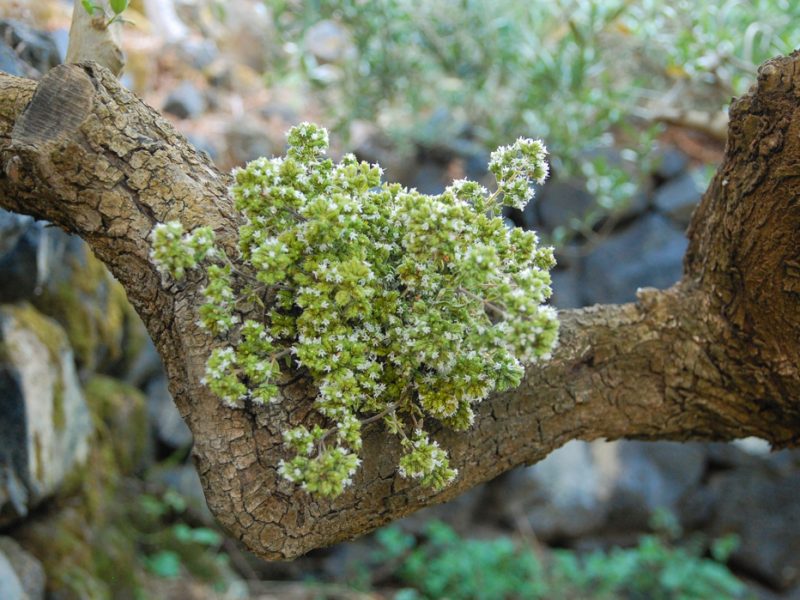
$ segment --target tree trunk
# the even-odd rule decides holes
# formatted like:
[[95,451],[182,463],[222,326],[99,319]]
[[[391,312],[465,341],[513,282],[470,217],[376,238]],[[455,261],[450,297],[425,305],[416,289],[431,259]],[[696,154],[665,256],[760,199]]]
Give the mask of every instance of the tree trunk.
[[200,383],[209,349],[209,335],[197,326],[203,280],[198,273],[179,283],[161,277],[150,260],[147,236],[157,222],[179,219],[186,229],[209,224],[233,257],[238,217],[227,194],[228,179],[154,111],[121,86],[110,72],[92,63],[62,66],[50,71],[40,83],[0,74],[0,206],[50,221],[84,238],[122,283],[162,354],[175,401],[195,437],[194,454],[209,506],[222,525],[256,554],[269,559],[293,558],[314,548],[351,538],[425,506],[448,499],[515,466],[534,463],[570,439],[622,438],[727,440],[756,435],[779,447],[797,446],[800,433],[800,117],[800,53],[767,62],[759,71],[758,84],[732,106],[726,158],[693,218],[683,280],[668,290],[641,289],[636,304],[598,306],[561,312],[561,342],[550,363],[529,368],[519,389],[492,397],[480,405],[474,428],[462,434],[441,430],[434,436],[449,451],[460,476],[445,492],[435,494],[395,475],[400,445],[377,426],[365,434],[362,466],[352,487],[334,501],[314,499],[280,478],[275,467],[286,456],[280,432],[309,418],[315,391],[303,374],[287,375],[282,385],[283,401],[274,406],[229,410]]

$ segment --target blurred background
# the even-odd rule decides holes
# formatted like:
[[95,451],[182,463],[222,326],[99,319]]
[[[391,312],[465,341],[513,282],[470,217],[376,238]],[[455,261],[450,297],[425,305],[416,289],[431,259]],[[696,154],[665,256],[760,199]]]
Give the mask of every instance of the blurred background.
[[[539,464],[514,472],[359,540],[314,552],[289,564],[256,560],[215,528],[190,459],[192,438],[172,404],[158,355],[121,289],[80,240],[29,218],[0,211],[0,599],[108,599],[517,598],[729,598],[800,599],[800,453],[772,453],[760,440],[716,443],[571,442]],[[535,230],[557,250],[553,303],[560,308],[634,300],[638,286],[667,287],[680,278],[687,223],[724,151],[728,102],[752,85],[758,63],[800,46],[800,3],[795,0],[723,0],[707,6],[685,0],[341,0],[134,0],[123,16],[127,67],[122,82],[162,113],[223,170],[284,151],[286,129],[306,119],[330,128],[334,157],[349,151],[385,167],[387,178],[435,195],[457,177],[492,183],[485,170],[490,151],[521,136],[541,137],[551,150],[552,176],[525,210],[506,213],[508,226]],[[72,4],[63,0],[3,0],[0,4],[0,71],[36,79],[64,59]]]

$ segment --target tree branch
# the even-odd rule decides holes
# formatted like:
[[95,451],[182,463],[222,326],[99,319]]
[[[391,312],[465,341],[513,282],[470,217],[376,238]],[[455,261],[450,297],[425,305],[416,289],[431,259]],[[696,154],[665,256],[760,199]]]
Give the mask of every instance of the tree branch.
[[333,501],[314,499],[278,477],[277,463],[287,457],[280,436],[288,427],[313,421],[311,402],[317,393],[307,378],[286,379],[278,405],[234,410],[226,408],[200,383],[209,349],[208,335],[197,326],[201,276],[178,284],[160,277],[150,260],[147,236],[155,223],[178,218],[187,229],[206,224],[233,251],[238,220],[225,190],[229,181],[152,110],[119,85],[111,73],[94,64],[56,67],[39,84],[0,74],[0,206],[44,218],[84,238],[125,287],[134,306],[142,316],[165,362],[173,397],[195,436],[194,454],[209,506],[222,524],[254,552],[266,558],[291,558],[319,546],[354,537],[427,505],[443,501],[514,466],[536,462],[568,440],[629,437],[645,439],[729,439],[757,434],[779,446],[797,445],[800,428],[800,261],[797,237],[800,226],[800,112],[796,107],[800,56],[773,60],[761,69],[757,88],[733,105],[727,156],[693,220],[684,280],[667,291],[641,290],[638,303],[561,312],[561,343],[550,362],[530,366],[520,389],[492,397],[479,406],[475,427],[467,433],[437,432],[435,437],[449,452],[460,474],[453,486],[437,496],[395,475],[400,443],[376,426],[365,434],[362,466],[351,489]]

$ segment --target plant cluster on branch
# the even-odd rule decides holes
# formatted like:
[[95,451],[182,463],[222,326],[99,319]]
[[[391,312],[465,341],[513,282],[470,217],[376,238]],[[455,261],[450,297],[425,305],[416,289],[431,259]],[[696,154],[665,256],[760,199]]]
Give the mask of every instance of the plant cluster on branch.
[[204,262],[208,280],[198,318],[214,341],[206,369],[205,384],[231,408],[280,401],[277,379],[282,366],[308,369],[319,390],[313,406],[321,417],[314,427],[299,426],[284,432],[284,442],[292,454],[279,466],[282,475],[311,493],[330,497],[340,495],[357,471],[364,427],[380,422],[399,438],[403,451],[397,472],[438,491],[458,474],[449,464],[448,455],[428,434],[433,420],[460,432],[471,427],[475,405],[492,393],[518,386],[526,363],[547,358],[557,338],[556,310],[544,304],[551,292],[549,270],[555,265],[551,247],[539,247],[535,233],[507,228],[499,216],[501,205],[522,206],[533,196],[531,182],[541,183],[547,175],[546,150],[540,141],[522,139],[493,153],[489,167],[499,183],[494,193],[471,181],[455,181],[442,195],[430,196],[381,182],[382,169],[346,155],[338,164],[327,158],[328,132],[305,122],[289,131],[286,157],[260,158],[235,171],[231,195],[244,220],[238,232],[238,256],[230,257],[214,245],[213,231],[202,226],[186,234],[178,221],[156,225],[152,235],[152,258],[159,269],[177,279]]

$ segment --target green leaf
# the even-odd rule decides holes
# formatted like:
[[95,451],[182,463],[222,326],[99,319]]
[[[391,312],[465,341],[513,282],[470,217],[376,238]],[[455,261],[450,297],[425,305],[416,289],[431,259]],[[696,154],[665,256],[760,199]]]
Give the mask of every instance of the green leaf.
[[175,578],[180,574],[181,562],[179,555],[171,550],[160,551],[146,559],[146,566],[149,571],[158,576],[166,578]]
[[118,15],[125,11],[128,6],[128,0],[110,0],[110,5],[114,13]]
[[89,0],[81,0],[81,3],[84,8],[89,15],[92,16],[94,15],[94,12],[98,7]]

